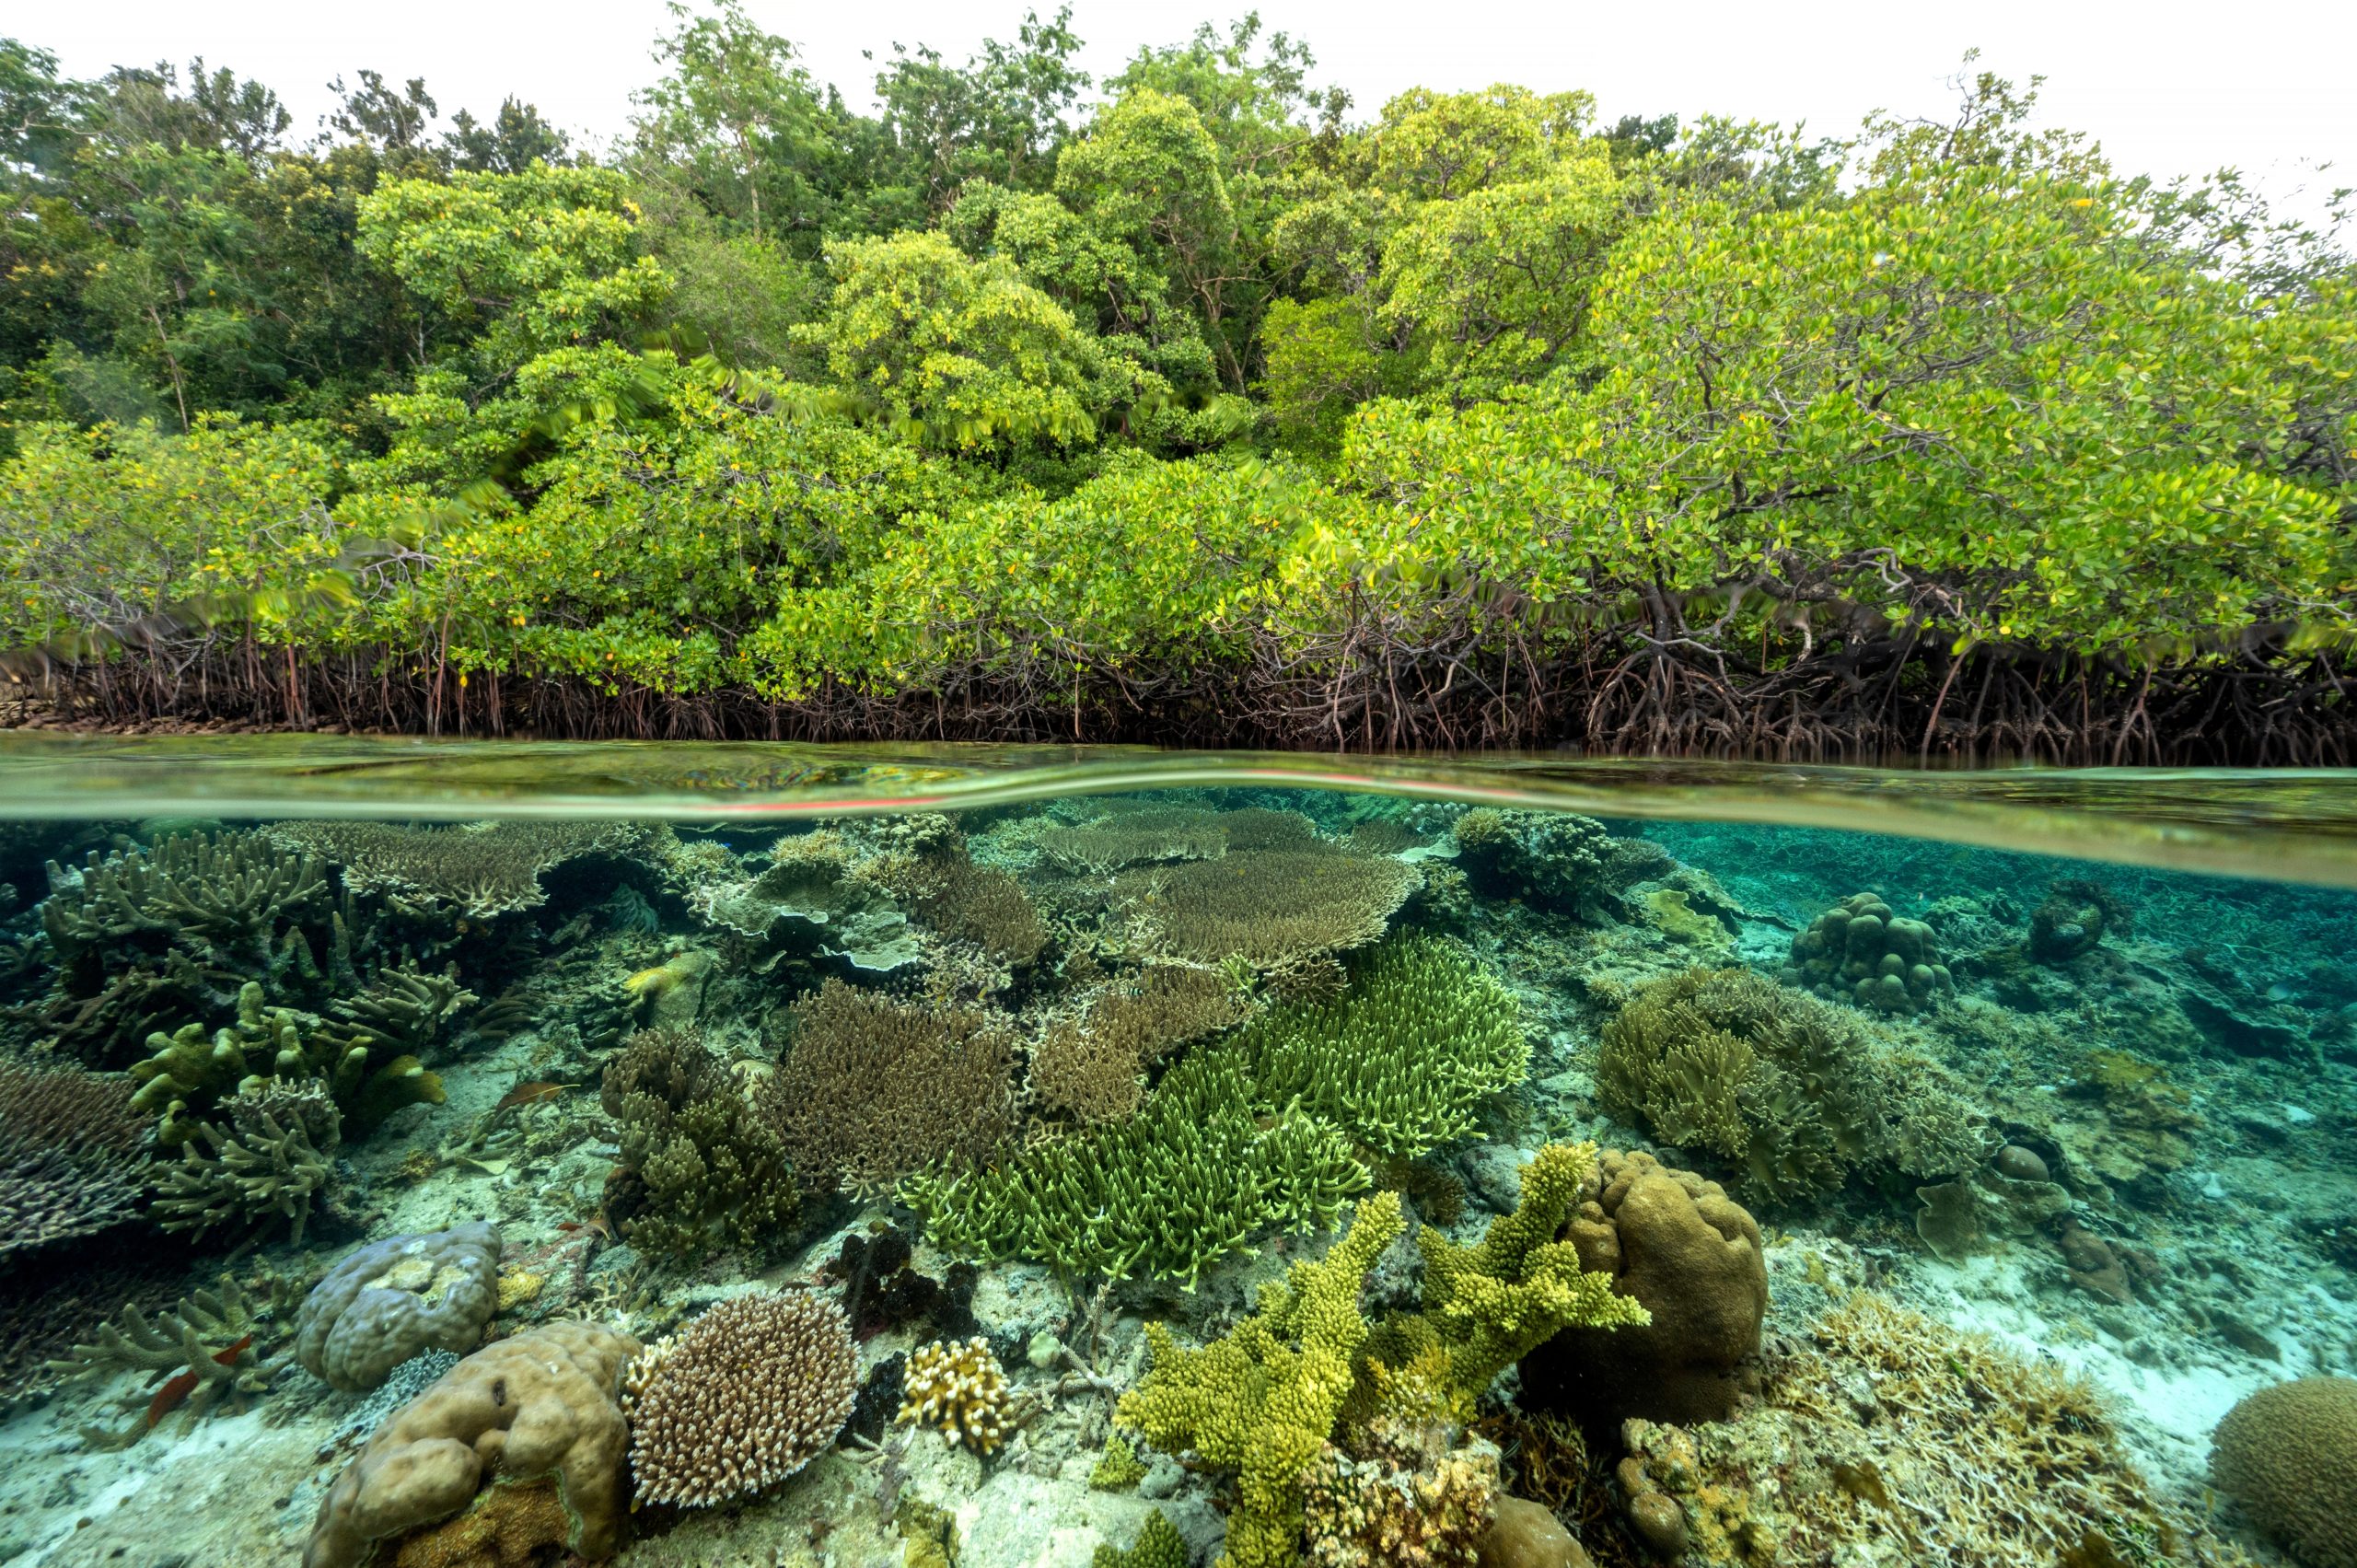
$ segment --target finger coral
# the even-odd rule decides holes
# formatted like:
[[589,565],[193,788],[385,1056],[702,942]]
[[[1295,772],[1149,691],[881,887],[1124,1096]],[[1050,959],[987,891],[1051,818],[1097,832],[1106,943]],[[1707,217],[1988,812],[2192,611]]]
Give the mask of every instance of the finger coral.
[[691,1258],[715,1246],[757,1246],[789,1225],[799,1210],[799,1195],[779,1132],[756,1109],[737,1079],[691,1030],[640,1030],[607,1064],[600,1090],[600,1105],[621,1126],[620,1149],[625,1196],[608,1206],[633,1245],[650,1253]]
[[155,1211],[165,1229],[208,1232],[219,1226],[282,1218],[291,1222],[291,1240],[299,1246],[313,1201],[333,1179],[332,1157],[340,1141],[340,1116],[323,1086],[314,1082],[289,1088],[273,1083],[244,1092],[224,1103],[227,1128],[211,1121],[196,1123],[197,1135],[181,1145],[180,1161],[160,1167]]
[[356,1393],[377,1388],[398,1366],[429,1349],[463,1353],[476,1346],[496,1304],[500,1244],[495,1226],[480,1220],[435,1233],[391,1237],[356,1249],[334,1265],[307,1296],[296,1317],[295,1352],[299,1364],[337,1389]]
[[723,1301],[676,1334],[656,1343],[629,1371],[631,1461],[638,1503],[704,1507],[759,1493],[791,1477],[830,1446],[850,1415],[857,1389],[856,1356],[846,1319],[834,1301],[807,1292],[750,1294]]
[[145,1188],[145,1170],[136,1152],[145,1135],[145,1120],[131,1107],[131,1084],[119,1074],[101,1075],[70,1068],[41,1068],[0,1060],[0,1258],[68,1238],[95,1234],[131,1217]]
[[795,1031],[784,1060],[768,1082],[763,1102],[797,1170],[818,1184],[875,1194],[929,1164],[963,1169],[985,1162],[1011,1138],[1016,1123],[1014,1039],[1009,1030],[979,1012],[956,1007],[938,1010],[856,989],[830,978],[816,996],[795,1005]]
[[1011,1390],[1001,1365],[985,1339],[976,1336],[958,1345],[936,1342],[911,1352],[903,1373],[903,1401],[896,1418],[897,1423],[933,1428],[947,1442],[986,1456],[998,1449],[1010,1427]]
[[145,1408],[145,1415],[121,1434],[86,1428],[82,1435],[93,1447],[120,1447],[150,1431],[177,1405],[189,1423],[215,1409],[241,1410],[247,1398],[266,1388],[277,1370],[256,1345],[256,1308],[231,1275],[224,1273],[215,1290],[198,1290],[153,1319],[126,1303],[113,1321],[99,1323],[89,1342],[78,1344],[50,1366],[71,1378],[98,1379],[125,1371],[147,1374],[151,1386],[125,1399],[129,1409]]
[[1192,1450],[1210,1465],[1237,1472],[1238,1502],[1229,1516],[1223,1563],[1235,1568],[1288,1568],[1297,1561],[1303,1538],[1305,1476],[1332,1431],[1353,1381],[1353,1363],[1370,1330],[1357,1305],[1366,1273],[1404,1228],[1397,1194],[1380,1192],[1361,1202],[1349,1230],[1321,1260],[1295,1262],[1286,1280],[1263,1285],[1254,1312],[1222,1338],[1199,1349],[1187,1349],[1160,1323],[1146,1326],[1153,1364],[1144,1379],[1120,1399],[1115,1419],[1168,1453]]
[[628,1429],[618,1400],[622,1368],[642,1347],[631,1337],[594,1324],[566,1323],[532,1330],[474,1352],[384,1423],[330,1489],[319,1510],[303,1559],[304,1568],[361,1568],[389,1548],[391,1561],[468,1561],[458,1549],[493,1538],[519,1562],[550,1547],[596,1562],[613,1555],[625,1510]]

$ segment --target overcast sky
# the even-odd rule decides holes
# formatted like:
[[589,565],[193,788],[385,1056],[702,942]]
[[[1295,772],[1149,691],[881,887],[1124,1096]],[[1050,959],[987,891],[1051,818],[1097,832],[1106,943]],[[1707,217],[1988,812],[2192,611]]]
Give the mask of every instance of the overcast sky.
[[[2237,164],[2278,192],[2357,182],[2357,2],[2168,5],[2006,0],[1945,6],[1845,0],[1517,3],[1514,0],[1259,0],[1263,20],[1311,43],[1318,83],[1347,87],[1364,115],[1409,85],[1463,90],[1506,79],[1546,91],[1579,86],[1596,93],[1605,115],[1712,112],[1807,123],[1819,134],[1847,133],[1868,110],[1939,114],[1955,101],[1945,84],[1968,47],[2005,75],[2046,75],[2045,119],[2096,134],[2122,169],[2172,175]],[[446,0],[356,6],[260,0],[197,6],[181,0],[85,0],[81,5],[15,6],[3,28],[57,53],[72,74],[200,54],[272,85],[308,133],[329,103],[328,78],[369,65],[396,79],[424,75],[446,117],[463,107],[484,118],[507,93],[535,101],[553,122],[598,139],[626,125],[632,91],[655,76],[648,44],[670,25],[662,0],[586,0],[561,7]],[[961,60],[986,36],[1013,37],[1024,10],[1021,0],[904,0],[877,6],[746,0],[752,16],[801,46],[811,73],[865,103],[875,67],[860,52],[923,42]],[[1084,65],[1101,78],[1142,44],[1178,41],[1201,17],[1225,21],[1248,4],[1170,5],[1076,0],[1074,28],[1087,41]]]

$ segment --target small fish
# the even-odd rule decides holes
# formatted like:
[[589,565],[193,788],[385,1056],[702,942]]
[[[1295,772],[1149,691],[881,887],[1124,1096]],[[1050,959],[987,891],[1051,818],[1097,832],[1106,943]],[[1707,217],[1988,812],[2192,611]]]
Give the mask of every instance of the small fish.
[[[148,1408],[144,1424],[150,1431],[167,1415],[179,1407],[197,1388],[200,1380],[197,1373],[192,1370],[183,1372],[168,1380],[158,1390]],[[250,1333],[232,1345],[212,1355],[211,1360],[224,1366],[232,1365],[252,1343],[253,1336]]]
[[502,1098],[494,1109],[503,1109],[513,1107],[538,1103],[556,1098],[562,1094],[564,1086],[548,1082],[529,1082],[517,1085]]

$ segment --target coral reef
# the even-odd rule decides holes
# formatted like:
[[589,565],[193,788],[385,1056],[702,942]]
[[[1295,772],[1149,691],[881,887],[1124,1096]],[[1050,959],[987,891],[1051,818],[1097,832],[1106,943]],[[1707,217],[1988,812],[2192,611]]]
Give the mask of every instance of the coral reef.
[[1353,1365],[1371,1330],[1357,1304],[1366,1274],[1405,1226],[1396,1194],[1377,1193],[1361,1202],[1349,1229],[1322,1260],[1295,1262],[1286,1280],[1263,1285],[1254,1312],[1220,1339],[1197,1350],[1182,1347],[1164,1325],[1147,1324],[1152,1369],[1119,1400],[1115,1419],[1168,1453],[1191,1450],[1210,1464],[1237,1472],[1238,1499],[1229,1516],[1223,1562],[1233,1568],[1284,1568],[1297,1560],[1303,1533],[1305,1476],[1330,1434],[1353,1382]]
[[1131,1547],[1125,1550],[1101,1542],[1093,1554],[1092,1568],[1189,1568],[1192,1558],[1186,1539],[1159,1509],[1148,1516]]
[[1579,1205],[1562,1231],[1584,1268],[1610,1279],[1614,1293],[1644,1307],[1648,1321],[1613,1329],[1608,1342],[1594,1328],[1568,1328],[1522,1360],[1524,1399],[1536,1406],[1572,1409],[1586,1419],[1609,1423],[1631,1416],[1678,1422],[1721,1419],[1730,1412],[1745,1385],[1737,1371],[1759,1352],[1769,1288],[1758,1225],[1713,1182],[1659,1164],[1649,1155],[1606,1151],[1582,1185]]
[[872,878],[842,833],[824,829],[782,841],[772,849],[770,865],[751,878],[699,883],[690,893],[691,909],[709,923],[759,941],[779,943],[781,951],[836,960],[852,970],[879,976],[919,963],[924,947],[887,889]]
[[204,1231],[254,1221],[263,1229],[276,1217],[291,1222],[291,1241],[299,1246],[315,1198],[334,1180],[333,1157],[340,1142],[340,1114],[324,1086],[314,1080],[291,1088],[271,1080],[223,1102],[227,1127],[211,1121],[195,1123],[196,1135],[181,1144],[180,1160],[159,1166],[154,1212],[165,1229]]
[[1932,1063],[1900,1056],[1879,1044],[1855,1017],[1745,969],[1688,970],[1642,986],[1602,1032],[1596,1070],[1600,1097],[1615,1116],[1636,1119],[1666,1143],[1715,1154],[1737,1170],[1745,1195],[1764,1205],[1793,1202],[1837,1188],[1861,1165],[1882,1165],[1922,1177],[1956,1175],[1980,1165],[1989,1142],[1984,1119]]
[[120,1076],[96,1074],[67,1067],[41,1068],[0,1059],[0,1259],[71,1238],[97,1234],[131,1218],[145,1189],[145,1172],[136,1152],[147,1134],[144,1120],[131,1106],[131,1085]]
[[1474,1568],[1496,1516],[1497,1452],[1486,1443],[1441,1453],[1388,1433],[1359,1443],[1356,1456],[1329,1442],[1322,1446],[1307,1469],[1304,1484],[1305,1560],[1310,1568],[1355,1568],[1376,1563],[1406,1568]]
[[1074,1275],[1120,1280],[1145,1273],[1193,1283],[1210,1264],[1274,1229],[1306,1230],[1329,1225],[1369,1180],[1343,1133],[1293,1104],[1263,1109],[1248,1060],[1227,1041],[1194,1051],[1164,1076],[1132,1120],[1096,1132],[1029,1146],[993,1168],[961,1173],[930,1168],[901,1184],[899,1196],[916,1211],[934,1244],[991,1259],[1038,1257]]
[[903,1372],[903,1400],[896,1423],[939,1431],[945,1441],[985,1456],[996,1452],[1012,1426],[1012,1394],[1003,1368],[984,1338],[977,1335],[958,1345],[937,1342],[918,1348],[910,1354]]
[[851,1413],[858,1384],[855,1353],[844,1314],[833,1301],[808,1292],[743,1295],[721,1302],[676,1334],[649,1346],[625,1375],[636,1502],[702,1508],[761,1492],[795,1474],[833,1442]]
[[1413,1158],[1472,1131],[1474,1110],[1485,1097],[1520,1082],[1528,1071],[1528,1049],[1514,998],[1456,944],[1443,938],[1406,936],[1384,945],[1336,1002],[1297,1004],[1266,1012],[1239,1032],[1236,1046],[1250,1059],[1262,1099],[1276,1105],[1296,1103],[1347,1132],[1358,1144],[1387,1158]]
[[2263,1388],[2243,1399],[2218,1423],[2210,1466],[2217,1487],[2234,1499],[2260,1528],[2314,1568],[2357,1568],[2357,1519],[2349,1507],[2351,1487],[2357,1485],[2357,1380],[2343,1376],[2310,1376]]
[[981,1165],[1005,1144],[1016,1129],[1014,1037],[1003,1025],[970,1008],[932,1009],[858,990],[830,977],[816,995],[794,1006],[795,1029],[784,1061],[768,1081],[762,1102],[798,1172],[816,1184],[871,1194],[888,1191],[901,1179],[927,1166],[954,1170]]
[[1895,915],[1887,903],[1872,894],[1863,892],[1824,912],[1793,941],[1786,981],[1889,1013],[1915,1012],[1953,993],[1953,978],[1940,953],[1934,930],[1926,923]]
[[692,1031],[657,1028],[639,1032],[606,1064],[599,1104],[620,1125],[621,1171],[606,1209],[634,1246],[656,1255],[691,1259],[715,1246],[758,1246],[790,1224],[799,1211],[799,1195],[779,1132],[760,1113],[737,1079]]
[[472,1353],[379,1428],[322,1500],[304,1557],[304,1568],[363,1568],[385,1544],[399,1557],[404,1538],[457,1527],[467,1534],[498,1533],[516,1545],[560,1547],[593,1561],[610,1557],[616,1548],[626,1503],[628,1430],[617,1398],[623,1366],[642,1347],[629,1335],[577,1322],[534,1329]]
[[507,820],[454,826],[324,820],[278,823],[268,830],[275,839],[338,867],[346,887],[356,893],[380,895],[390,907],[409,914],[455,914],[479,922],[543,903],[543,873],[590,854],[625,854],[644,842],[646,829],[635,823],[557,820]]
[[1477,807],[1457,818],[1451,830],[1458,863],[1479,892],[1576,914],[1596,923],[1622,917],[1620,893],[1631,883],[1669,868],[1668,856],[1648,841],[1616,838],[1595,819],[1571,814]]
[[1334,955],[1380,939],[1391,916],[1421,883],[1417,869],[1396,860],[1352,854],[1336,849],[1301,847],[1231,853],[1219,859],[1139,867],[1116,876],[1111,897],[1136,928],[1139,949],[1193,964],[1215,967],[1235,959],[1284,989],[1316,989],[1330,972]]
[[305,1299],[296,1321],[295,1355],[303,1366],[337,1389],[356,1393],[378,1387],[393,1369],[431,1348],[460,1353],[475,1347],[497,1304],[499,1237],[493,1224],[476,1221],[435,1233],[391,1237],[357,1249],[333,1266]]

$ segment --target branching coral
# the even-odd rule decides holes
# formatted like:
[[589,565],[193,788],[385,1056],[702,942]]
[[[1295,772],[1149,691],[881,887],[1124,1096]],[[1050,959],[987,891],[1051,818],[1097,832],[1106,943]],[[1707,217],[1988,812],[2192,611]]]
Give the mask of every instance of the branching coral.
[[1207,1266],[1273,1229],[1311,1229],[1329,1225],[1369,1180],[1343,1133],[1293,1105],[1264,1112],[1247,1060],[1224,1041],[1197,1051],[1165,1075],[1132,1120],[1116,1126],[1030,1147],[996,1167],[961,1174],[929,1169],[901,1185],[900,1196],[917,1211],[935,1244],[991,1258],[1027,1257],[1049,1260],[1074,1274],[1121,1279],[1145,1273],[1193,1283]]
[[292,1088],[273,1084],[241,1093],[223,1103],[227,1129],[215,1121],[197,1122],[195,1135],[182,1144],[180,1161],[161,1166],[155,1211],[165,1229],[206,1232],[220,1226],[282,1218],[291,1221],[291,1240],[299,1245],[314,1198],[333,1180],[332,1157],[340,1141],[340,1115],[322,1086],[311,1082]]
[[1263,1097],[1271,1104],[1299,1103],[1383,1157],[1411,1159],[1473,1130],[1473,1112],[1485,1097],[1520,1082],[1528,1070],[1528,1048],[1512,995],[1452,942],[1436,938],[1407,936],[1384,947],[1340,1000],[1277,1008],[1248,1024],[1237,1041],[1250,1059]]
[[1163,1512],[1157,1510],[1149,1515],[1128,1550],[1100,1542],[1093,1552],[1092,1568],[1190,1568],[1191,1554],[1186,1539]]
[[99,1075],[70,1068],[43,1069],[0,1060],[0,1258],[72,1237],[95,1234],[130,1218],[145,1189],[145,1173],[136,1152],[145,1137],[145,1120],[131,1106],[131,1085],[120,1075]]
[[1818,916],[1792,944],[1788,980],[1887,1012],[1914,1012],[1953,993],[1953,980],[1938,948],[1936,933],[1926,923],[1897,916],[1887,904],[1871,893],[1861,893]]
[[1142,1098],[1144,1069],[1171,1048],[1233,1024],[1242,1016],[1235,988],[1226,975],[1208,970],[1165,963],[1104,985],[1077,1011],[1051,1021],[1031,1056],[1028,1085],[1040,1104],[1090,1126],[1121,1120],[1133,1112]]
[[87,1428],[82,1435],[94,1447],[120,1447],[153,1429],[177,1404],[190,1423],[217,1407],[233,1411],[267,1388],[278,1369],[256,1346],[258,1311],[233,1277],[224,1273],[216,1290],[199,1290],[152,1320],[134,1305],[125,1305],[114,1321],[100,1323],[89,1342],[75,1345],[66,1357],[51,1363],[52,1369],[73,1378],[96,1380],[122,1372],[143,1373],[158,1391],[151,1398],[144,1392],[125,1400],[130,1408],[145,1407],[145,1415],[122,1433]]
[[628,1430],[618,1400],[622,1367],[642,1347],[631,1337],[589,1324],[559,1324],[525,1332],[476,1351],[386,1423],[333,1484],[321,1504],[303,1558],[304,1568],[360,1568],[390,1547],[394,1562],[468,1561],[451,1548],[480,1550],[486,1535],[515,1548],[514,1561],[529,1561],[534,1551],[556,1546],[595,1562],[614,1553],[625,1511]]
[[936,1342],[911,1352],[903,1372],[903,1401],[896,1418],[899,1423],[936,1429],[950,1445],[963,1446],[982,1456],[994,1453],[1013,1425],[1012,1392],[1003,1368],[984,1338],[976,1335],[959,1345]]
[[591,853],[624,854],[643,841],[646,830],[637,824],[553,820],[510,820],[459,826],[431,826],[373,821],[302,821],[276,823],[269,831],[282,842],[339,866],[345,885],[354,892],[381,894],[390,906],[411,913],[452,912],[479,921],[537,906],[543,902],[542,873]]
[[609,1206],[633,1244],[650,1253],[688,1259],[717,1245],[754,1246],[792,1222],[800,1199],[779,1132],[753,1106],[734,1076],[691,1030],[652,1029],[637,1033],[607,1065],[600,1092],[600,1105],[621,1124],[620,1151],[622,1168],[633,1181],[624,1199]]
[[627,1372],[632,1466],[639,1503],[705,1507],[759,1493],[794,1475],[831,1444],[850,1415],[858,1387],[856,1355],[844,1315],[831,1300],[807,1292],[746,1295],[723,1301],[673,1337],[649,1347]]
[[1011,1138],[1016,1121],[1014,1040],[1009,1029],[981,1013],[963,1009],[933,1010],[853,988],[830,978],[817,995],[795,1006],[795,1028],[784,1060],[769,1080],[762,1101],[796,1167],[814,1182],[873,1194],[929,1164],[959,1170],[985,1162]]
[[391,1237],[356,1249],[337,1263],[308,1295],[296,1318],[295,1354],[302,1365],[337,1389],[356,1393],[377,1388],[398,1366],[428,1350],[461,1353],[474,1348],[496,1305],[500,1245],[497,1230],[479,1220],[439,1232]]
[[1307,1470],[1305,1486],[1306,1560],[1310,1568],[1357,1568],[1378,1563],[1389,1568],[1475,1568],[1495,1514],[1498,1485],[1497,1452],[1485,1443],[1439,1453],[1388,1426],[1354,1443],[1356,1454],[1330,1443],[1322,1447]]
[[1857,1018],[1744,969],[1690,970],[1645,985],[1603,1030],[1596,1073],[1604,1104],[1617,1116],[1636,1117],[1667,1143],[1713,1152],[1742,1171],[1745,1192],[1761,1203],[1790,1202],[1837,1187],[1861,1164],[1882,1163],[1920,1176],[1946,1175],[1975,1166],[1982,1156],[1984,1121],[1932,1064],[1897,1057],[1875,1041]]
[[995,960],[1016,968],[1033,962],[1047,945],[1048,933],[1039,912],[1018,881],[1004,868],[975,865],[962,850],[923,858],[907,877],[919,919],[951,938],[972,943]]
[[1116,811],[1086,824],[1043,827],[1030,836],[1040,859],[1052,868],[1075,876],[1102,877],[1130,866],[1146,864],[1213,859],[1226,853],[1227,836],[1218,814],[1192,807],[1150,805]]
[[1363,1201],[1349,1230],[1322,1260],[1295,1262],[1285,1281],[1263,1285],[1255,1312],[1220,1339],[1197,1350],[1185,1348],[1158,1322],[1145,1329],[1154,1364],[1144,1378],[1118,1402],[1116,1420],[1170,1453],[1192,1449],[1207,1463],[1237,1472],[1238,1503],[1229,1516],[1224,1562],[1234,1568],[1287,1568],[1297,1561],[1304,1529],[1304,1477],[1329,1437],[1353,1384],[1353,1363],[1370,1330],[1357,1302],[1367,1272],[1404,1228],[1397,1194],[1379,1193]]

